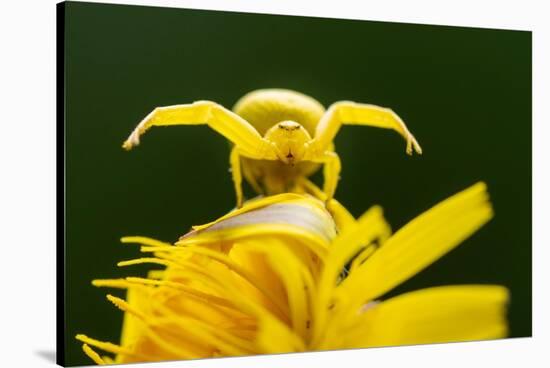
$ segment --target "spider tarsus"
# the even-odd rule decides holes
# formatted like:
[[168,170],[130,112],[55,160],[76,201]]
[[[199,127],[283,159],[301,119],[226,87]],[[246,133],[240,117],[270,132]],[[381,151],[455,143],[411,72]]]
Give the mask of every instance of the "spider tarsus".
[[128,141],[125,141],[122,146],[122,148],[128,151],[131,150],[133,145]]

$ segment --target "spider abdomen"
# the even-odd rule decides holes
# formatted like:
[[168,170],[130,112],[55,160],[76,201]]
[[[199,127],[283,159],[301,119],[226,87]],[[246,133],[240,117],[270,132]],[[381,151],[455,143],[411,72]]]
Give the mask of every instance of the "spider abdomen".
[[253,125],[262,136],[266,133],[269,128],[282,121],[293,121],[300,124],[313,136],[316,127],[319,121],[325,112],[325,108],[316,100],[304,94],[290,90],[282,89],[261,89],[249,93],[242,97],[234,106],[233,111]]

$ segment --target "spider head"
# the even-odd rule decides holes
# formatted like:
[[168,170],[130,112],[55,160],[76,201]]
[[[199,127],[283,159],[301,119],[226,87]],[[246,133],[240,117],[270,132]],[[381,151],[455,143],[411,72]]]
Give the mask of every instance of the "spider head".
[[276,124],[267,131],[264,138],[275,144],[276,149],[276,153],[279,159],[286,164],[294,164],[300,162],[304,155],[306,149],[306,145],[311,139],[311,137],[304,127],[299,123],[292,121],[283,121]]

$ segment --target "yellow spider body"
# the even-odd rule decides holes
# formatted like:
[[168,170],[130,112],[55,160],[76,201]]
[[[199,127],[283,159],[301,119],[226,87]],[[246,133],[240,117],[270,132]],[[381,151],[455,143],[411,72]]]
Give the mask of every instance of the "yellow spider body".
[[[308,142],[315,133],[315,128],[326,110],[319,102],[308,96],[293,91],[272,89],[254,91],[241,98],[232,110],[251,124],[266,139],[276,143],[281,153],[279,160],[258,160],[242,157],[242,171],[245,178],[258,193],[264,192],[269,195],[285,192],[296,191],[297,179],[308,177],[319,169],[321,164],[302,160],[304,144]],[[333,145],[328,149],[333,151]]]
[[[327,110],[318,102],[309,96],[293,91],[281,89],[264,89],[249,93],[239,100],[231,112],[220,105],[209,101],[199,101],[191,104],[177,105],[157,108],[142,120],[124,143],[123,148],[129,149],[138,144],[140,135],[152,126],[183,125],[206,124],[230,140],[234,145],[231,151],[230,160],[238,207],[242,205],[243,196],[241,187],[243,175],[257,192],[271,194],[292,191],[311,192],[327,201],[331,200],[335,192],[340,170],[340,160],[334,150],[333,139],[343,124],[364,125],[393,129],[403,136],[407,143],[407,153],[411,154],[413,149],[418,153],[422,152],[420,146],[401,119],[392,110],[378,106],[344,101],[334,103]],[[317,170],[322,163],[324,167],[324,195],[306,178]]]

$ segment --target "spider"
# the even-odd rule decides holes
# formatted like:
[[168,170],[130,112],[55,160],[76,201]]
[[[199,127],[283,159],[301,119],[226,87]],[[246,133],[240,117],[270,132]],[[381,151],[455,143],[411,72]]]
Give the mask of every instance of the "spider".
[[237,200],[237,207],[241,207],[243,202],[242,177],[246,179],[254,190],[260,193],[273,194],[290,191],[303,191],[317,187],[307,179],[324,164],[324,181],[323,192],[317,191],[317,196],[321,193],[327,203],[335,194],[341,166],[339,157],[334,150],[333,140],[342,125],[361,125],[392,129],[398,132],[406,141],[406,151],[410,156],[414,149],[418,154],[422,153],[421,147],[399,116],[390,109],[374,105],[343,101],[334,103],[326,110],[320,103],[311,97],[295,91],[282,89],[262,89],[248,93],[239,100],[231,111],[214,102],[204,101],[156,108],[141,121],[123,144],[123,148],[128,150],[139,144],[140,135],[153,126],[186,125],[206,124],[233,143],[229,159]]

